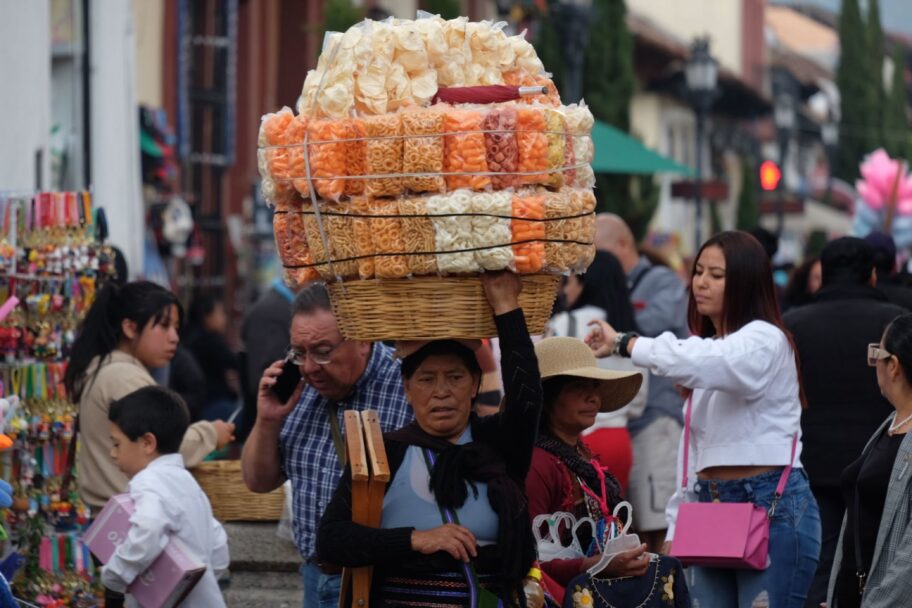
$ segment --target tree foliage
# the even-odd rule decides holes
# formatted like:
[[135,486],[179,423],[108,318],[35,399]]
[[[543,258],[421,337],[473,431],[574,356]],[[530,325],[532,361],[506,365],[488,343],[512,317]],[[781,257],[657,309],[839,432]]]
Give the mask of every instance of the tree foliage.
[[634,91],[635,79],[633,65],[633,39],[626,25],[626,4],[624,0],[594,0],[593,5],[594,16],[591,24],[585,62],[584,97],[596,118],[612,125],[625,132],[629,132],[630,122],[630,101]]
[[894,53],[893,62],[894,67],[891,88],[882,113],[884,146],[892,158],[903,158],[909,151],[909,139],[910,135],[907,112],[907,93],[903,76],[905,70],[904,57],[901,47],[897,46]]
[[736,226],[738,230],[750,231],[758,226],[760,217],[757,187],[757,173],[758,169],[751,160],[745,157],[742,162],[742,185],[738,200]]
[[432,14],[437,14],[446,19],[453,19],[461,16],[461,5],[460,0],[424,0],[424,10]]
[[[612,125],[624,132],[630,132],[630,106],[635,86],[633,59],[633,39],[626,24],[626,0],[593,0],[593,16],[586,53],[584,73],[584,98],[596,119]],[[637,239],[643,238],[657,206],[659,192],[652,176],[633,176],[620,174],[596,174],[596,192],[599,210],[614,212],[627,222]]]
[[836,168],[835,174],[851,184],[859,176],[859,164],[867,153],[871,151],[872,139],[869,125],[876,121],[877,114],[872,109],[870,104],[871,94],[869,90],[871,80],[869,74],[870,58],[867,52],[866,33],[859,8],[858,0],[843,0],[839,21],[839,34],[841,49],[836,78],[841,100],[840,144],[837,149]]
[[867,92],[869,107],[872,111],[868,118],[870,143],[869,148],[873,149],[880,146],[888,134],[884,129],[885,125],[883,121],[876,118],[883,116],[882,111],[887,98],[883,79],[884,59],[884,35],[882,27],[879,6],[879,0],[868,0],[868,13],[866,23],[866,39],[868,62],[869,62],[867,74],[869,83]]
[[326,0],[324,10],[324,33],[329,31],[344,32],[352,26],[364,19],[365,13],[364,9],[353,5],[352,0]]
[[552,80],[560,92],[562,81],[562,54],[561,50],[560,37],[549,16],[546,16],[538,22],[538,27],[535,44],[536,51],[546,70],[552,74]]

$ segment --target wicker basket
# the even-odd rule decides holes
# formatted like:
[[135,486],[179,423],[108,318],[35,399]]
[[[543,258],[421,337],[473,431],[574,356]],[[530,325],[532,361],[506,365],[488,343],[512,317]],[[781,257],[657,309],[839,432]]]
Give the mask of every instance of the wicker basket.
[[281,517],[284,505],[284,490],[282,486],[271,492],[263,494],[255,493],[248,490],[242,478],[240,460],[235,460],[205,462],[192,469],[191,472],[210,500],[214,516],[221,521],[278,521]]
[[[328,286],[336,318],[341,332],[347,339],[371,341],[386,340],[424,340],[448,338],[487,338],[497,335],[491,309],[486,299],[480,277],[428,277],[391,280],[368,280],[333,283]],[[519,299],[531,334],[542,334],[551,313],[560,279],[558,275],[537,274],[522,276],[523,288]]]

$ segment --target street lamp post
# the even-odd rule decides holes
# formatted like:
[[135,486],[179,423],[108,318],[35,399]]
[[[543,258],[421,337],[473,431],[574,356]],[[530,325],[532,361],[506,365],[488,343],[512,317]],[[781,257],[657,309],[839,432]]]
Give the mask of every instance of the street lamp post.
[[696,160],[695,195],[696,224],[695,229],[695,249],[700,247],[702,240],[701,234],[702,222],[702,195],[703,151],[706,116],[717,94],[718,63],[710,53],[710,43],[708,38],[696,38],[692,44],[690,57],[685,67],[685,76],[688,92],[696,114]]
[[791,95],[783,93],[776,97],[774,108],[774,120],[777,130],[779,142],[779,163],[783,177],[780,181],[777,202],[777,237],[781,237],[784,227],[784,197],[786,168],[785,164],[790,140],[795,125],[796,115],[794,100]]

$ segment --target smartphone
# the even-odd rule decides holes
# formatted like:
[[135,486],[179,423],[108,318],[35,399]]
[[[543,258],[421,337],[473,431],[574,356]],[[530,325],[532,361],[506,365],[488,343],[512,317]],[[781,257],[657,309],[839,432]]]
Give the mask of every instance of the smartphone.
[[272,390],[281,403],[285,404],[291,397],[302,377],[298,366],[289,360],[284,363],[282,374],[277,377],[277,381]]

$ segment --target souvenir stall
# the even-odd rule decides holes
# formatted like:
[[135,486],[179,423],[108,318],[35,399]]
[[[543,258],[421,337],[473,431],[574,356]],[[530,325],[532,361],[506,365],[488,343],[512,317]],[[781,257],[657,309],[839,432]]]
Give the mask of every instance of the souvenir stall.
[[2,478],[10,482],[13,491],[12,506],[5,512],[4,523],[9,537],[0,571],[11,576],[15,596],[41,607],[97,606],[93,561],[79,538],[90,515],[79,499],[73,474],[76,408],[67,395],[63,382],[67,359],[79,321],[91,305],[101,282],[113,272],[112,252],[95,240],[98,213],[88,192],[45,192],[32,195],[0,195],[0,354],[0,439],[8,438],[9,449],[2,454]]

